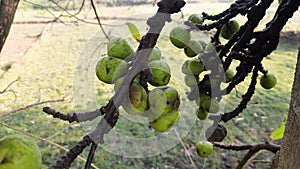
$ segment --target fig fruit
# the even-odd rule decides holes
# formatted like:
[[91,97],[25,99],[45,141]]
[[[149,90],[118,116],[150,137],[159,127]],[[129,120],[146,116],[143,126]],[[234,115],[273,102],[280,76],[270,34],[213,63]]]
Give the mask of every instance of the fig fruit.
[[205,158],[206,158],[210,155],[212,154],[213,150],[213,144],[207,141],[200,141],[202,142],[198,142],[196,145],[197,153],[200,157]]
[[202,24],[203,22],[203,18],[198,14],[193,14],[189,16],[188,19],[190,21],[196,24]]
[[225,39],[230,39],[234,33],[236,33],[238,31],[240,27],[239,28],[239,23],[235,20],[230,20],[229,22],[224,24],[221,28],[221,36]]
[[126,74],[128,67],[128,63],[123,60],[117,58],[111,57],[103,57],[102,59],[98,61],[96,68],[96,74],[99,80],[106,83],[111,84],[118,78]]
[[192,73],[194,75],[198,75],[203,71],[204,71],[205,68],[203,63],[198,59],[195,59],[191,60],[188,64],[188,68]]
[[204,120],[208,117],[208,113],[204,108],[200,107],[199,107],[196,112],[196,114],[198,118],[198,119],[203,120]]
[[35,142],[30,138],[24,135],[21,135],[15,134],[13,135],[8,135],[1,138],[0,139],[0,169],[40,169],[41,167],[41,161],[42,163],[41,154],[39,148]]
[[194,88],[198,86],[199,78],[198,76],[190,75],[185,75],[184,77],[184,81],[187,86],[191,88]]
[[107,46],[107,55],[111,57],[119,58],[120,59],[124,59],[134,53],[134,51],[132,47],[127,40],[119,37],[113,37],[109,42]]
[[212,113],[217,113],[219,111],[220,107],[219,103],[216,99],[210,98],[211,99],[207,99],[202,102],[201,105],[203,108],[203,109]]
[[149,81],[150,84],[154,86],[163,86],[168,84],[170,80],[171,75],[170,68],[167,63],[161,60],[155,60],[148,63],[149,67],[151,70],[152,75],[152,79],[150,80]]
[[271,89],[272,88],[276,85],[277,81],[276,77],[275,76],[275,75],[269,73],[265,75],[263,75],[260,79],[260,84],[263,88],[267,89]]
[[182,27],[176,27],[172,29],[170,33],[169,38],[172,44],[178,48],[183,48],[187,46],[187,44],[189,44],[191,38],[190,34],[188,30]]
[[191,57],[193,57],[197,55],[202,52],[203,52],[203,48],[201,44],[197,41],[192,40],[184,49],[184,54],[185,52],[186,56]]
[[156,88],[149,92],[148,95],[148,100],[149,110],[153,113],[152,117],[155,118],[161,115],[166,114],[167,114],[174,111],[178,111],[179,106],[180,104],[180,100],[179,95],[176,89],[172,87],[168,86],[166,86],[162,87]]
[[160,49],[156,46],[153,48],[148,60],[149,62],[155,60],[160,60],[161,58],[161,53]]
[[150,122],[151,127],[155,130],[159,132],[164,132],[171,128],[179,119],[180,117],[179,111],[172,111],[174,112],[169,112],[171,113],[161,115],[161,116],[153,121]]
[[225,82],[227,83],[231,81],[235,74],[232,70],[228,69],[225,73]]
[[129,87],[129,99],[125,98],[123,103],[122,104],[123,107],[126,112],[133,115],[141,114],[148,109],[148,96],[146,91],[139,83],[133,82]]

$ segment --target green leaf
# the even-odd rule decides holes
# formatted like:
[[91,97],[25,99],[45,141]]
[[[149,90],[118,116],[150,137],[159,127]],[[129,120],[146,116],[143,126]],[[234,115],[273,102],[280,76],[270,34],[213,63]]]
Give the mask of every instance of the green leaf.
[[136,41],[140,42],[141,38],[141,36],[138,29],[137,28],[133,23],[128,22],[124,23],[127,25],[129,30],[131,33],[133,37]]
[[57,94],[57,95],[61,96],[61,93],[59,89],[55,89]]
[[287,119],[286,116],[285,118],[280,126],[271,133],[270,138],[273,140],[277,140],[282,139],[284,135],[285,127]]

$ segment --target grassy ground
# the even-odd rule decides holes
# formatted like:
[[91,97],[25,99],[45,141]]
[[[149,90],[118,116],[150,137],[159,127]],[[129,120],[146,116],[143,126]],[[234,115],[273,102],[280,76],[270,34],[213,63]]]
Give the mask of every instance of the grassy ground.
[[[13,24],[8,40],[0,57],[0,66],[12,62],[14,66],[1,78],[0,91],[12,81],[20,77],[20,79],[10,87],[8,92],[0,95],[0,122],[22,131],[34,134],[47,140],[36,139],[42,151],[44,169],[52,163],[57,158],[62,155],[65,151],[48,141],[52,141],[64,147],[69,148],[77,143],[85,134],[86,125],[70,124],[55,119],[42,113],[42,106],[38,106],[22,111],[3,116],[1,115],[20,107],[40,101],[53,100],[64,98],[64,102],[45,104],[66,113],[73,112],[77,110],[74,98],[74,80],[77,74],[73,74],[82,56],[82,52],[88,41],[99,29],[97,25],[79,23],[65,24]],[[227,144],[242,143],[253,143],[266,141],[271,131],[278,126],[288,110],[292,82],[296,59],[296,47],[282,44],[273,54],[264,60],[263,64],[271,72],[276,75],[278,82],[277,86],[271,90],[265,90],[258,86],[254,97],[242,115],[227,124],[228,136],[223,142]],[[180,143],[173,148],[157,156],[144,158],[132,158],[120,156],[101,149],[96,153],[94,164],[100,168],[192,168],[191,163]],[[195,152],[194,144],[199,141],[200,131],[204,124],[196,120],[188,135],[183,138],[183,142],[188,149],[197,168],[226,168],[226,165],[234,166],[243,153],[228,152],[216,150],[210,159],[204,160],[198,157]],[[134,16],[144,19],[139,23],[144,23],[146,19],[141,13],[154,13],[155,9],[148,6],[130,7],[106,8],[101,6],[100,10],[101,16],[108,18],[114,17],[127,17],[132,19],[132,14],[140,14]],[[162,36],[157,44],[163,51],[164,59],[168,61],[174,71],[178,70],[178,61],[186,59],[181,51],[169,45],[167,38]],[[147,137],[155,135],[145,124],[130,123],[124,118],[117,124],[116,129],[124,134]],[[16,15],[16,22],[33,20],[38,21],[52,19],[50,14],[42,10],[33,10],[23,7]],[[97,102],[95,107],[105,105],[112,93],[112,87],[96,81],[92,85],[95,89],[91,94]],[[201,5],[189,4],[182,10],[185,15],[198,11],[209,11],[215,13],[220,10],[225,9],[227,4],[207,4]],[[242,85],[237,88],[235,92],[226,99],[225,110],[232,110],[238,102],[242,93],[247,85]],[[284,31],[296,30],[300,14],[297,18],[291,19]],[[15,132],[12,128],[1,126],[0,135]],[[78,158],[71,168],[83,168],[84,162]],[[96,21],[91,18],[92,14],[89,9],[84,9],[84,13],[90,21]],[[260,159],[270,159],[271,154],[265,153],[256,157]],[[254,164],[251,168],[268,168],[268,164]],[[117,27],[105,26],[106,31],[110,29],[112,33],[121,28]],[[100,32],[99,42],[94,42],[98,44],[106,43],[103,36]],[[192,108],[180,112],[184,115],[193,112]],[[269,12],[267,19],[276,9],[272,8]],[[176,80],[180,80],[181,76],[174,76],[174,85]],[[43,32],[42,36],[38,40],[35,36]],[[103,20],[104,24],[111,23],[111,20]],[[181,15],[175,15],[174,19],[179,20]],[[127,20],[112,23],[119,25]],[[87,157],[87,150],[81,156]],[[105,45],[98,50],[101,52]],[[70,21],[67,17],[63,19]],[[172,24],[166,27],[171,28]],[[130,22],[139,22],[135,20]]]

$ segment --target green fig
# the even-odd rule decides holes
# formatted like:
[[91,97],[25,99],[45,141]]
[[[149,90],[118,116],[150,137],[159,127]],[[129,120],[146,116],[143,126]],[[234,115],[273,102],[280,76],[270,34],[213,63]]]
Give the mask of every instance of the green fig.
[[239,23],[235,20],[230,20],[229,22],[224,24],[221,28],[221,36],[225,39],[230,39],[234,33],[236,33],[238,31],[240,27],[239,28]]
[[172,44],[178,48],[183,48],[187,46],[187,44],[189,44],[191,38],[190,34],[188,30],[182,27],[176,27],[171,30],[169,38]]
[[208,117],[208,113],[204,108],[200,107],[199,107],[196,112],[198,114],[196,114],[198,118],[198,119],[203,120],[204,120]]
[[111,84],[118,78],[122,76],[127,73],[128,66],[127,62],[124,61],[120,59],[112,57],[103,57],[102,59],[98,61],[96,68],[96,74],[99,80],[109,84]]
[[134,115],[141,114],[148,109],[148,96],[146,91],[139,83],[133,82],[129,87],[129,100],[126,100],[126,98],[122,104],[122,105],[125,111],[129,114],[130,114]]
[[190,75],[185,75],[184,77],[184,81],[187,86],[191,88],[194,88],[198,86],[199,78],[198,76]]
[[231,81],[235,74],[232,70],[228,69],[225,73],[225,82],[227,83]]
[[198,55],[198,54],[203,52],[203,48],[201,44],[197,41],[192,40],[184,49],[184,54],[185,52],[186,56],[190,57],[194,57],[194,56]]
[[41,167],[42,162],[41,155],[39,148],[36,143],[32,139],[27,136],[14,134],[15,135],[9,135],[5,136],[0,139],[0,169],[40,169]]
[[161,53],[160,49],[156,46],[153,48],[148,60],[149,62],[155,60],[160,60],[161,58]]
[[198,106],[202,106],[203,102],[207,100],[210,100],[210,96],[208,96],[208,95],[204,93],[200,93],[198,98],[196,99],[196,103]]
[[181,68],[182,73],[186,74],[189,75],[187,74],[192,74],[188,67],[188,65],[190,61],[191,60],[186,60],[183,64]]
[[266,89],[270,89],[274,87],[276,85],[277,81],[276,77],[272,74],[268,73],[269,74],[263,75],[260,79],[260,83],[262,87]]
[[211,88],[212,90],[216,88],[218,88],[218,86],[217,79],[208,79],[204,81],[201,85],[207,87],[207,88]]
[[170,80],[171,76],[170,68],[167,63],[161,60],[156,60],[149,62],[149,64],[148,64],[151,70],[152,75],[152,79],[150,80],[149,81],[150,84],[154,86],[163,86],[168,84]]
[[173,111],[177,111],[178,109],[180,104],[180,100],[179,95],[176,89],[172,87],[168,86],[163,86],[165,87],[161,87],[153,89],[153,90],[148,93],[148,103],[150,111],[153,113],[153,116],[157,117],[163,114],[167,114]]
[[212,154],[213,150],[213,144],[207,141],[200,141],[202,142],[198,142],[196,145],[197,153],[200,157],[205,158],[206,158],[210,155]]
[[179,111],[175,111],[173,112],[169,112],[171,113],[161,115],[161,116],[153,121],[150,122],[151,127],[158,132],[164,132],[171,128],[179,119],[180,117]]
[[198,75],[203,71],[204,71],[205,68],[203,63],[198,59],[195,59],[191,60],[188,64],[188,68],[192,73],[194,75]]
[[189,16],[188,20],[196,24],[202,24],[204,22],[202,17],[198,14],[193,14]]
[[213,52],[215,49],[215,47],[213,43],[209,43],[207,44],[206,44],[205,48],[205,52],[208,53]]
[[133,48],[132,47],[127,40],[119,37],[113,37],[109,42],[107,46],[107,52],[108,56],[115,57],[115,58],[124,59],[129,56],[133,54],[134,52]]
[[[123,77],[117,78],[114,82],[114,91],[117,92],[117,91],[121,85],[125,77],[126,76],[121,76]],[[133,83],[139,83],[140,81],[140,74],[137,74],[133,80],[132,84]]]
[[215,99],[210,98],[212,99],[207,99],[202,102],[201,105],[203,108],[203,109],[212,113],[217,113],[219,111],[220,107],[219,102]]

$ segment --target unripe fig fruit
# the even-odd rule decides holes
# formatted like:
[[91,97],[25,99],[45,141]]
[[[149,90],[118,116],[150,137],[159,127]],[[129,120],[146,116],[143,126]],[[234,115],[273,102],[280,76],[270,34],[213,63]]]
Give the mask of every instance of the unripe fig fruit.
[[209,79],[205,80],[202,84],[202,86],[204,86],[208,88],[211,88],[212,90],[219,87],[217,81],[217,79]]
[[149,92],[148,95],[148,105],[151,112],[153,113],[152,118],[156,118],[161,115],[163,114],[167,114],[174,111],[178,111],[179,106],[180,104],[180,100],[179,95],[175,88],[169,86],[166,86],[162,87],[156,88]]
[[239,28],[239,23],[235,20],[230,20],[229,22],[224,24],[221,28],[221,36],[225,39],[230,39],[234,33],[236,33],[238,31],[240,27]]
[[201,40],[199,40],[197,41],[201,44],[203,49],[205,49],[206,44],[207,43]]
[[171,113],[161,115],[161,116],[153,121],[150,122],[151,127],[155,130],[159,132],[164,132],[171,128],[179,119],[180,117],[179,111],[172,111],[174,112],[169,112]]
[[209,43],[207,44],[206,44],[205,48],[205,52],[208,53],[213,52],[215,49],[215,47],[213,43]]
[[213,149],[213,144],[207,141],[200,141],[202,142],[198,142],[196,145],[197,153],[200,157],[205,158],[209,156],[211,153],[212,155]]
[[225,82],[227,83],[231,81],[235,74],[232,70],[228,69],[225,73]]
[[163,86],[168,84],[170,80],[171,74],[170,69],[167,63],[161,60],[155,60],[148,63],[149,67],[151,70],[152,75],[152,79],[150,80],[149,81],[150,84],[154,86]]
[[201,60],[197,59],[195,59],[191,60],[188,64],[188,68],[192,73],[194,75],[198,75],[203,71],[204,71],[205,68],[203,62],[202,64]]
[[119,37],[113,37],[109,42],[107,46],[107,52],[108,56],[115,57],[115,58],[124,59],[134,53],[134,51],[132,47],[127,40]]
[[[121,85],[125,77],[126,76],[121,76],[123,77],[117,78],[114,82],[114,91],[117,92],[117,91]],[[133,83],[139,83],[140,81],[140,74],[137,74],[133,80],[132,84]]]
[[210,96],[206,95],[208,94],[200,93],[198,98],[196,100],[196,104],[201,107],[206,100],[210,100]]
[[111,84],[118,78],[126,74],[128,67],[127,62],[124,61],[120,59],[112,57],[103,57],[102,59],[98,61],[96,68],[96,74],[99,80],[109,84]]
[[181,71],[185,74],[192,74],[188,67],[188,65],[190,61],[191,60],[186,60],[183,64],[181,68]]
[[266,89],[270,89],[274,87],[276,85],[277,81],[276,77],[272,74],[268,73],[269,74],[263,75],[260,79],[260,83],[262,87]]
[[203,120],[205,120],[207,118],[208,114],[208,113],[204,108],[200,107],[198,108],[196,114],[197,112],[196,116],[197,114],[198,119]]
[[192,40],[184,49],[184,54],[185,52],[186,56],[191,57],[193,57],[197,55],[202,52],[203,52],[203,48],[201,44],[197,41]]
[[191,88],[194,88],[198,86],[199,78],[198,76],[190,75],[185,75],[184,77],[184,81],[187,86]]
[[30,138],[24,135],[19,135],[15,134],[13,135],[9,135],[5,136],[0,139],[0,169],[40,169],[41,167],[41,161],[42,163],[41,154],[39,148],[35,142]]
[[126,112],[133,115],[141,114],[148,109],[148,96],[146,91],[139,83],[133,82],[129,87],[129,100],[126,98],[125,98],[123,103],[122,104],[123,107]]
[[203,109],[212,113],[217,113],[219,111],[220,107],[219,102],[216,100],[211,98],[211,99],[204,100],[201,104],[201,105],[203,108]]
[[189,16],[188,20],[196,24],[202,24],[203,22],[203,18],[198,14],[193,14]]
[[190,35],[189,31],[182,27],[176,27],[171,30],[169,38],[172,44],[177,47],[179,48],[183,48],[187,46],[189,43],[191,38]]
[[160,60],[161,58],[161,53],[160,49],[156,46],[153,48],[148,60],[149,62],[155,60]]

